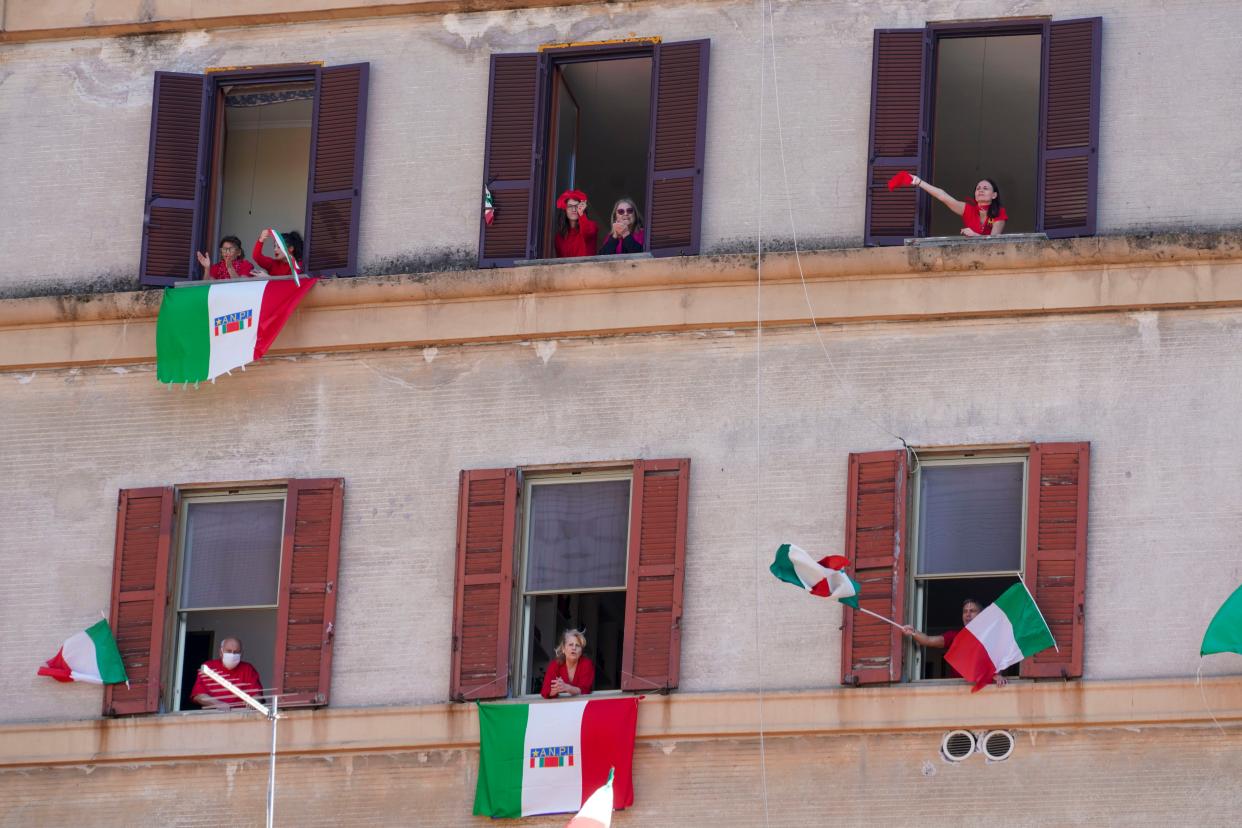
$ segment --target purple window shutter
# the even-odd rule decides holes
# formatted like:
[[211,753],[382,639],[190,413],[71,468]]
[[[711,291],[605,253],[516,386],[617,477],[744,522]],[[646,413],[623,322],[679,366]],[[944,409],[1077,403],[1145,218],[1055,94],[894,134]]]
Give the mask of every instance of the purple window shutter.
[[493,223],[489,226],[484,219],[482,189],[478,192],[480,226],[479,267],[509,266],[519,259],[536,257],[534,224],[537,215],[538,177],[536,171],[541,168],[539,130],[543,80],[548,62],[537,53],[523,54],[492,55],[489,82],[483,182],[491,191],[495,210]]
[[871,119],[870,123],[864,239],[866,245],[898,245],[908,238],[926,235],[926,204],[916,188],[902,188],[889,192],[887,181],[901,169],[923,176],[928,139],[926,82],[931,40],[923,28],[906,30],[878,30],[874,31]]
[[1096,217],[1102,17],[1052,22],[1045,43],[1045,71],[1043,83],[1039,228],[1050,238],[1091,235],[1096,232]]
[[206,180],[207,133],[210,110],[206,78],[202,75],[164,72],[155,72],[148,167],[139,272],[141,285],[164,286],[200,276],[201,270],[196,261],[195,251],[202,249],[202,196]]
[[317,70],[312,125],[310,167],[308,182],[304,261],[307,271],[315,275],[353,276],[357,274],[357,255],[369,73],[369,63],[359,63]]
[[647,249],[656,256],[697,255],[700,250],[700,226],[702,210],[707,92],[710,40],[698,40],[658,45],[655,49],[653,67],[652,120],[647,180]]

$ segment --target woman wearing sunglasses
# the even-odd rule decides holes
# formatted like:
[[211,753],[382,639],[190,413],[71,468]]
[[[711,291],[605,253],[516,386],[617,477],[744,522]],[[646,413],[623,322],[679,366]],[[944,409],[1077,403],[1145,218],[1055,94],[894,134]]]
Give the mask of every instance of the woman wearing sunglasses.
[[599,255],[638,253],[642,252],[644,239],[642,218],[633,200],[624,196],[614,204],[611,215],[612,229],[599,251]]

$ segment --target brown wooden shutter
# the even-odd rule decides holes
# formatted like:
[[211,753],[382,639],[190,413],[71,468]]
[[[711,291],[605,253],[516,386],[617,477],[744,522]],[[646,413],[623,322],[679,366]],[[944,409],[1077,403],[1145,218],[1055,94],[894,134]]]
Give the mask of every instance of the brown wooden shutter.
[[493,195],[495,212],[493,225],[488,226],[483,219],[483,192],[479,193],[480,215],[480,267],[508,266],[516,260],[537,257],[533,224],[537,210],[536,173],[539,163],[541,95],[547,60],[536,53],[510,55],[492,55],[490,72],[483,180]]
[[280,706],[327,705],[329,698],[343,500],[343,479],[307,479],[289,481],[285,509],[274,677],[261,677],[281,695]]
[[104,716],[158,712],[160,703],[173,516],[174,493],[172,488],[140,488],[119,491],[110,621],[129,680],[129,685],[105,685],[103,709]]
[[201,208],[205,174],[208,119],[208,85],[204,75],[164,72],[155,72],[146,191],[139,272],[142,285],[167,285],[197,277],[201,272],[195,254],[201,247]]
[[516,469],[462,470],[460,477],[450,697],[457,701],[503,697],[508,694],[510,673],[510,631],[514,570],[514,547],[516,527],[518,490]]
[[1038,443],[1031,448],[1028,478],[1025,580],[1048,624],[1059,648],[1046,650],[1021,662],[1021,675],[1027,677],[1078,677],[1082,675],[1087,542],[1087,522],[1090,443]]
[[307,195],[304,265],[312,275],[356,275],[362,179],[369,78],[369,63],[359,63],[317,70],[312,129],[310,168]]
[[621,689],[631,691],[674,689],[679,681],[680,642],[683,595],[690,459],[636,461],[633,475]]
[[1099,122],[1102,18],[1052,22],[1046,42],[1041,159],[1039,228],[1051,238],[1094,234],[1096,230],[1096,202]]
[[869,142],[864,240],[867,245],[896,245],[908,238],[926,235],[926,200],[916,188],[910,187],[889,191],[886,183],[897,171],[906,170],[918,175],[925,175],[924,161],[927,144],[925,78],[930,59],[930,36],[922,29],[905,30],[878,30],[874,31],[871,116]]
[[[849,456],[845,545],[852,572],[860,585],[860,605],[901,624],[904,619],[907,537],[907,456],[904,450],[855,453]],[[900,631],[886,623],[844,606],[844,619],[841,666],[843,685],[895,682],[901,679],[904,642]]]
[[700,248],[700,236],[710,40],[699,40],[658,45],[654,50],[651,146],[649,153],[647,209],[648,227],[647,249],[655,256],[698,255]]

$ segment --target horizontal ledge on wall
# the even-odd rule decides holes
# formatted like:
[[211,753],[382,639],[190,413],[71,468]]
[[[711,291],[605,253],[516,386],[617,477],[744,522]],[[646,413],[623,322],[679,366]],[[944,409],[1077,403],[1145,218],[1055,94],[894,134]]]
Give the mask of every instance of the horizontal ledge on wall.
[[[795,326],[817,321],[824,324],[957,319],[1242,306],[1242,233],[1197,235],[1131,236],[973,245],[828,250],[764,255],[764,326]],[[756,256],[735,254],[626,261],[593,261],[528,267],[326,280],[310,292],[269,353],[283,355],[660,332],[755,328]],[[0,371],[154,362],[160,291],[25,298],[0,301]]]
[[[651,741],[752,738],[758,734],[760,720],[768,737],[820,734],[898,733],[958,728],[1031,730],[1103,727],[1212,726],[1212,716],[1226,728],[1242,723],[1242,676],[1203,679],[1202,689],[1190,677],[1182,679],[1017,683],[972,694],[963,682],[782,692],[682,693],[648,696],[639,704],[638,739]],[[247,714],[190,713],[130,718],[0,725],[0,768],[266,757],[271,735],[266,719]],[[477,714],[472,704],[434,704],[412,707],[337,708],[290,712],[279,730],[279,752],[285,756],[423,750],[474,750],[478,744]]]

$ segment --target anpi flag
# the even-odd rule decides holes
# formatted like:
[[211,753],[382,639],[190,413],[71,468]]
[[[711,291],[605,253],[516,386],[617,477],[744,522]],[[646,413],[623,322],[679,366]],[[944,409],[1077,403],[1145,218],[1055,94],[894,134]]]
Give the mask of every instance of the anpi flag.
[[106,620],[100,620],[83,632],[79,632],[65,641],[56,655],[37,670],[37,674],[52,677],[61,682],[81,681],[104,684],[120,683],[128,680],[117,645]]
[[605,785],[599,788],[589,797],[575,817],[566,824],[565,828],[610,828],[613,811],[613,773],[610,772],[608,780]]
[[1029,592],[1022,583],[1016,583],[1003,593],[996,601],[978,614],[954,640],[943,658],[963,677],[975,684],[971,692],[976,692],[991,682],[996,674],[1008,667],[1055,644],[1052,634]]
[[583,701],[565,700],[526,704],[479,703],[480,763],[473,814],[480,816],[515,818],[539,814],[572,813],[578,810],[593,792],[606,783],[611,769],[615,769],[612,806],[622,809],[633,804],[632,766],[638,699],[631,697]]
[[778,549],[774,560],[769,569],[778,579],[802,588],[817,596],[834,598],[857,609],[859,605],[859,585],[843,571],[849,562],[844,556],[830,555],[817,561],[807,552],[794,544],[783,544]]
[[318,279],[305,277],[299,285],[291,281],[230,281],[165,289],[157,323],[157,377],[161,382],[178,383],[212,380],[229,371],[261,358],[271,345],[302,298]]

